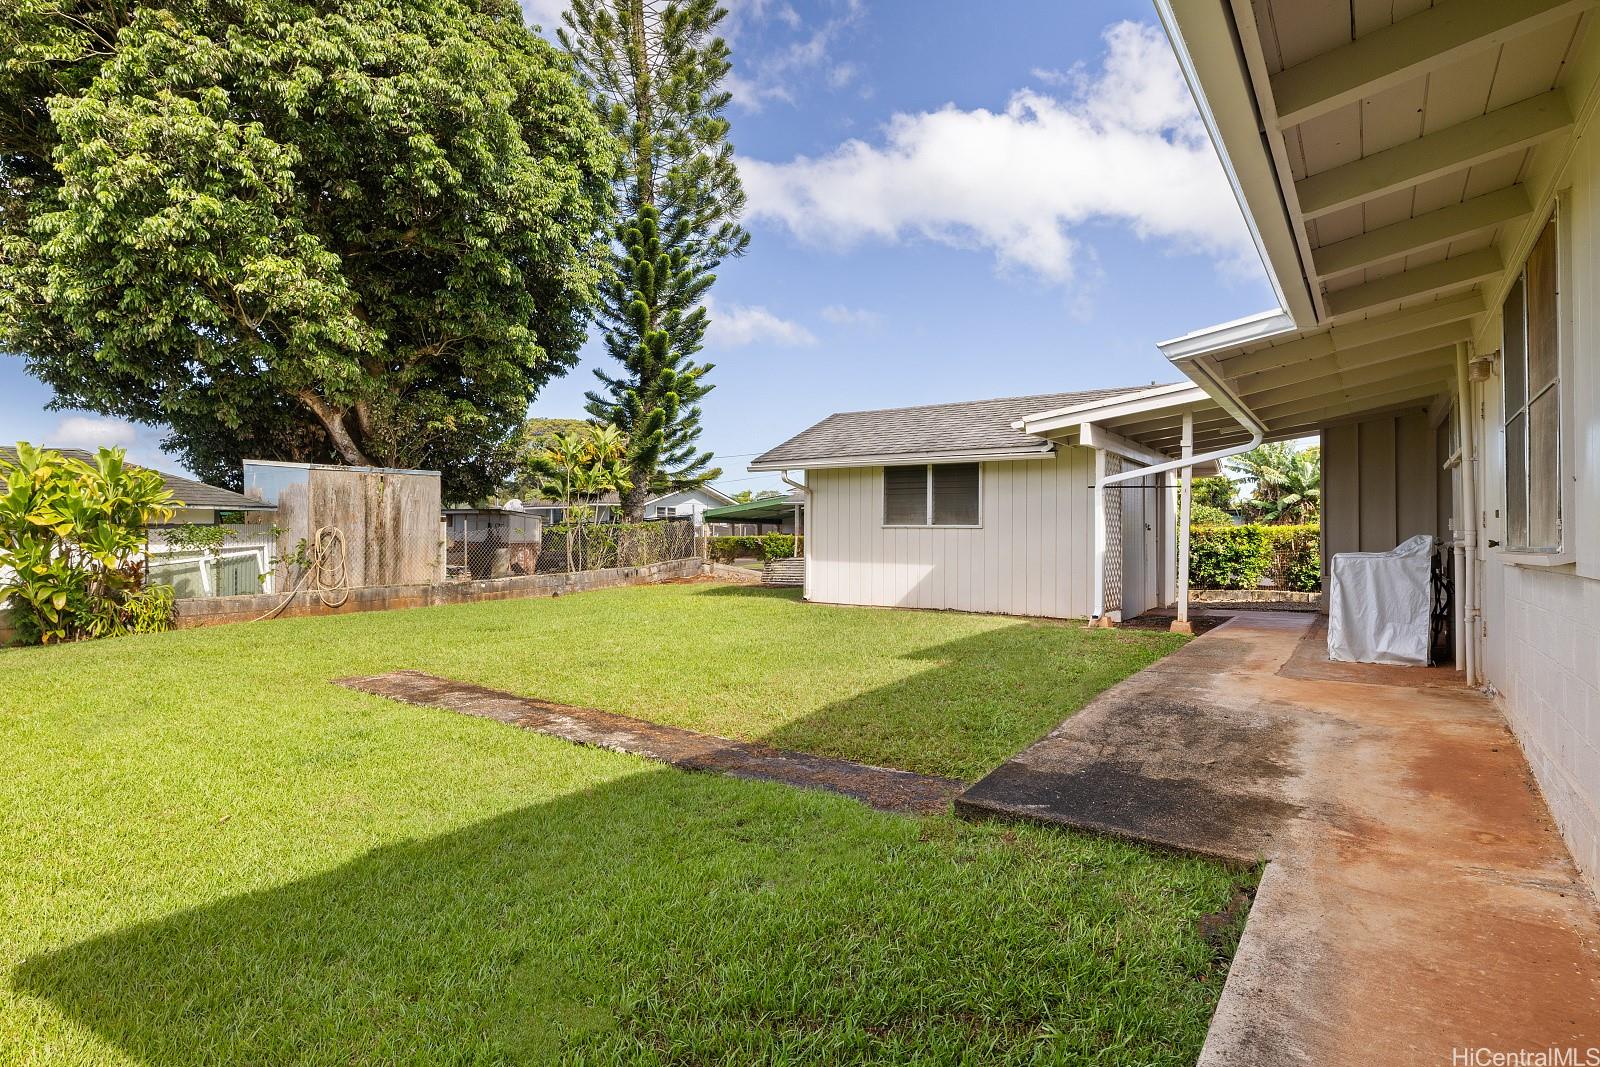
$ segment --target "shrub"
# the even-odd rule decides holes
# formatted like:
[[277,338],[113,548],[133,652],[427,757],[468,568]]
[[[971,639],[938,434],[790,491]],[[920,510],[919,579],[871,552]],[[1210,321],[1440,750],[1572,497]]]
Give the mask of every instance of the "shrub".
[[795,536],[791,534],[771,533],[763,535],[749,535],[712,537],[708,541],[707,554],[713,562],[731,563],[740,558],[757,558],[766,561],[790,557],[795,554]]
[[1269,573],[1278,585],[1289,590],[1305,592],[1317,591],[1321,586],[1320,528],[1315,524],[1296,525],[1271,525],[1262,527],[1272,553],[1273,560]]
[[1254,589],[1268,576],[1281,588],[1305,592],[1318,591],[1321,583],[1320,533],[1317,525],[1267,526],[1251,524],[1240,526],[1194,525],[1191,530],[1190,584],[1195,588],[1214,589]]
[[1261,527],[1252,525],[1240,526],[1195,526],[1191,529],[1190,586],[1205,589],[1254,589],[1267,572],[1273,561],[1270,545]]
[[0,582],[0,601],[9,601],[21,641],[43,643],[169,629],[174,615],[171,591],[144,590],[146,526],[170,518],[174,502],[156,472],[126,465],[122,449],[100,449],[93,465],[20,442],[17,461],[0,460],[0,564],[9,569]]
[[1203,526],[1226,526],[1233,525],[1232,516],[1227,512],[1217,507],[1208,504],[1192,503],[1190,515],[1191,528]]

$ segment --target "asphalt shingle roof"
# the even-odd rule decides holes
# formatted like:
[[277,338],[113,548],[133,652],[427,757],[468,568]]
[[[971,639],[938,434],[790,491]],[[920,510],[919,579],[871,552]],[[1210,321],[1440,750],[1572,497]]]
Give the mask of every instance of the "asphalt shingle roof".
[[1041,438],[1015,430],[1010,424],[1028,415],[1142,391],[1149,385],[898,408],[836,413],[756,458],[750,467],[804,467],[807,461],[834,461],[856,457],[1038,450],[1044,443]]
[[[246,510],[273,510],[271,506],[224,488],[214,486],[181,476],[157,470],[167,489],[188,509]],[[67,457],[81,460],[93,464],[94,454],[85,450],[68,448],[54,448],[53,450]],[[0,446],[0,457],[14,462],[18,453],[13,446]]]

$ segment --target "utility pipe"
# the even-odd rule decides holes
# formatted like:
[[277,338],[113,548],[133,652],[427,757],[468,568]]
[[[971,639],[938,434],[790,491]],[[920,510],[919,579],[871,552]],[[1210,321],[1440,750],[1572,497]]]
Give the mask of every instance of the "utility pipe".
[[1250,440],[1246,443],[1212,451],[1198,456],[1190,455],[1163,463],[1136,468],[1113,475],[1104,474],[1104,450],[1097,450],[1093,511],[1094,565],[1092,615],[1091,625],[1105,625],[1103,575],[1105,540],[1104,490],[1106,486],[1150,475],[1155,475],[1177,470],[1191,470],[1194,465],[1218,461],[1253,450],[1264,441],[1266,429],[1202,363],[1192,362],[1193,369],[1210,383],[1210,387],[1197,382],[1229,415],[1251,434]]
[[1182,458],[1191,462],[1181,468],[1179,498],[1178,563],[1178,592],[1176,608],[1177,616],[1170,628],[1175,633],[1193,633],[1188,615],[1189,585],[1191,501],[1192,497],[1193,415],[1190,411],[1182,415],[1182,435],[1181,440]]
[[1196,456],[1192,455],[1156,465],[1141,467],[1104,477],[1103,485],[1110,485],[1140,477],[1189,468],[1196,465],[1214,462],[1250,451],[1262,444],[1266,431],[1256,418],[1220,383],[1213,377],[1203,364],[1193,363],[1193,367],[1212,383],[1213,388],[1204,390],[1245,429],[1251,433],[1251,439],[1246,443],[1216,450]]
[[1479,684],[1477,631],[1479,614],[1477,599],[1477,539],[1479,520],[1476,497],[1477,460],[1475,442],[1475,421],[1468,370],[1468,351],[1466,343],[1458,343],[1456,368],[1458,420],[1460,436],[1463,528],[1461,535],[1465,565],[1460,580],[1463,587],[1459,592],[1465,629],[1465,681],[1469,687]]

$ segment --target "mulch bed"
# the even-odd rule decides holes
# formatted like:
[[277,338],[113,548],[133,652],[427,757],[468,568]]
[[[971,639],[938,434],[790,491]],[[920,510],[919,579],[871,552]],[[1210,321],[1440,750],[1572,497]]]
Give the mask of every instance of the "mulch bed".
[[824,790],[848,796],[879,810],[909,814],[940,814],[965,786],[960,781],[768,747],[654,723],[596,709],[554,704],[415,671],[404,670],[373,677],[336,679],[337,685],[398,700],[490,719],[580,744],[641,756],[684,769]]
[[[1118,628],[1142,630],[1169,631],[1171,624],[1175,617],[1170,611],[1165,613],[1148,613],[1120,623]],[[1191,606],[1189,619],[1194,635],[1198,636],[1218,627],[1231,618],[1231,614],[1213,614],[1206,612],[1198,612]]]

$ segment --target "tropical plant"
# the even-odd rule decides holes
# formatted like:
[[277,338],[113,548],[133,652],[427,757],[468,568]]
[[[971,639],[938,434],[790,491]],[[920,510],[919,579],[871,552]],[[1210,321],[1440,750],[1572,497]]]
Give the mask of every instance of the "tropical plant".
[[603,271],[615,150],[562,54],[527,28],[513,0],[132,0],[7,0],[0,16],[0,350],[25,354],[31,371],[54,388],[58,403],[172,427],[166,444],[203,478],[238,487],[242,456],[440,468],[448,498],[472,499],[494,489],[513,465],[517,433],[536,390],[575,364]]
[[144,588],[147,525],[168,520],[177,504],[157,473],[127,464],[122,449],[100,449],[92,464],[19,442],[16,461],[0,458],[0,600],[10,604],[20,637],[28,643],[47,643],[171,628],[174,613],[170,594]]
[[1252,451],[1226,461],[1228,468],[1244,477],[1250,484],[1250,492],[1241,506],[1252,520],[1273,524],[1302,524],[1316,522],[1320,513],[1320,448],[1315,446],[1300,449],[1292,441],[1263,444]]
[[1192,479],[1192,499],[1194,507],[1210,507],[1231,515],[1238,509],[1237,486],[1234,480],[1224,475]]
[[730,70],[729,48],[715,30],[727,12],[713,0],[572,0],[559,35],[624,157],[612,187],[619,221],[613,255],[616,276],[604,285],[601,312],[607,351],[622,369],[616,374],[596,369],[603,388],[587,393],[587,410],[595,420],[616,425],[627,436],[630,487],[622,495],[625,516],[638,522],[650,493],[702,484],[722,473],[710,465],[713,456],[699,449],[701,399],[709,392],[711,364],[696,362],[708,324],[705,296],[724,257],[742,254],[750,238],[737,222],[745,202],[724,115],[731,94],[720,87]]
[[581,540],[583,527],[593,521],[595,506],[607,493],[622,493],[631,486],[629,470],[626,463],[627,439],[613,426],[586,426],[582,431],[558,433],[548,438],[544,451],[528,458],[524,479],[534,484],[540,498],[558,501],[563,505],[564,525],[577,530],[577,536],[566,537],[566,564],[569,572],[574,569],[573,545],[575,540]]
[[749,489],[744,489],[732,494],[732,499],[737,503],[747,503],[755,501],[780,498],[785,495],[777,490],[767,489],[756,491]]

